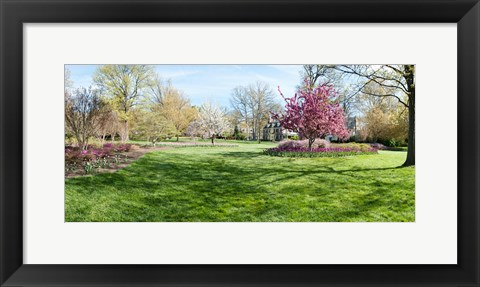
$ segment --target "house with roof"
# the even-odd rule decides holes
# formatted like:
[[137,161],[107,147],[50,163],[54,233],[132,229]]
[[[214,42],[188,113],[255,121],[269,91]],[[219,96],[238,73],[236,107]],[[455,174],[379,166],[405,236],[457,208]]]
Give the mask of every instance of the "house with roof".
[[280,122],[276,121],[269,123],[263,127],[263,133],[262,140],[267,141],[280,141],[284,139],[283,133],[283,129],[281,126]]
[[299,135],[295,132],[294,132],[284,129],[278,121],[272,121],[263,127],[262,140],[267,141],[279,141],[290,138],[294,136]]

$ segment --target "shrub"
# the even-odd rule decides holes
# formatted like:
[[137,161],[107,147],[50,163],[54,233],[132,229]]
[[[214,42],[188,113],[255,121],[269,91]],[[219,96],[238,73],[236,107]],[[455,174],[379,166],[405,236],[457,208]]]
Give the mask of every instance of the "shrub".
[[387,150],[388,148],[388,147],[380,143],[373,143],[369,144],[370,146],[379,150]]
[[272,148],[264,150],[264,154],[273,156],[288,157],[338,157],[355,155],[364,154],[373,154],[377,153],[377,149],[369,147],[368,149],[364,148],[356,147],[341,147],[319,148],[312,148],[311,150],[306,147],[295,147],[285,145],[281,147]]
[[286,140],[279,142],[279,143],[277,147],[280,148],[292,148],[301,147],[301,143],[300,145],[299,141],[287,140]]
[[110,151],[113,151],[109,148],[103,148],[101,149],[95,149],[91,150],[91,153],[97,158],[104,158],[110,156],[112,152]]
[[[308,150],[308,140],[284,140],[279,143],[277,147],[282,149],[285,148],[289,149],[294,148],[307,148]],[[315,148],[327,148],[331,145],[330,144],[329,142],[323,139],[315,139],[314,143],[312,145],[312,149]]]
[[131,146],[131,144],[121,144],[113,146],[114,151],[119,152],[128,152],[130,150]]
[[65,151],[65,160],[66,164],[69,163],[73,163],[77,162],[78,158],[79,158],[80,152],[74,148],[66,148]]
[[395,139],[391,139],[387,141],[386,144],[387,146],[392,147],[397,147],[399,145],[399,141],[398,143]]
[[128,152],[133,146],[129,144],[120,144],[116,145],[111,143],[106,143],[100,148],[89,144],[86,150],[82,150],[78,147],[74,146],[65,146],[65,168],[66,172],[75,171],[77,167],[83,167],[86,173],[90,173],[94,168],[109,167],[111,163],[118,164],[119,162],[119,154],[121,153]]
[[136,150],[140,149],[140,146],[135,144],[132,144],[130,148],[130,150]]
[[273,156],[288,157],[305,157],[309,158],[314,157],[340,157],[357,155],[364,154],[374,154],[378,152],[374,148],[369,151],[362,151],[353,149],[341,148],[319,148],[310,150],[307,148],[301,148],[286,150],[276,148],[272,148],[264,151],[264,155],[265,154]]
[[128,152],[132,148],[132,144],[121,144],[105,143],[104,145],[103,143],[103,148],[106,149],[110,149],[116,152]]
[[298,135],[294,135],[289,139],[294,140],[299,140],[299,136]]
[[331,147],[339,148],[356,149],[362,151],[368,151],[372,149],[372,148],[379,149],[375,147],[368,144],[362,143],[334,143],[336,144],[331,144]]

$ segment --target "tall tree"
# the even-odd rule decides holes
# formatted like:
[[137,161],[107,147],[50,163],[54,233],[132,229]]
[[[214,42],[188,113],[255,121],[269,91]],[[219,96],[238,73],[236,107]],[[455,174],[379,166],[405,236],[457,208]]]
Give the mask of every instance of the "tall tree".
[[256,83],[249,86],[248,92],[250,96],[251,100],[251,107],[252,111],[253,123],[255,130],[255,137],[259,142],[261,141],[262,127],[269,121],[270,113],[275,109],[274,104],[274,95],[268,84],[258,81]]
[[356,99],[360,92],[357,87],[359,83],[353,83],[347,79],[344,74],[336,69],[337,65],[302,65],[303,69],[300,74],[301,76],[301,85],[297,86],[297,89],[303,88],[307,85],[315,87],[321,84],[326,85],[324,84],[332,85],[338,93],[338,100],[344,111],[346,118],[354,115],[356,111],[356,107],[357,103]]
[[65,94],[69,93],[73,87],[73,81],[71,79],[71,71],[67,68],[65,68],[64,71],[64,90]]
[[284,128],[297,132],[308,139],[309,150],[316,138],[323,138],[328,135],[334,135],[340,138],[344,139],[348,138],[349,133],[346,127],[345,120],[342,107],[338,103],[338,99],[334,89],[330,86],[326,85],[321,85],[314,88],[308,85],[305,89],[300,89],[297,94],[290,98],[285,98],[279,88],[279,91],[286,103],[284,112],[273,115],[274,119],[278,120]]
[[171,79],[165,80],[158,74],[154,74],[151,84],[148,90],[149,90],[149,99],[151,103],[159,103],[159,104],[163,103],[165,96],[165,95],[178,92],[178,91],[173,85]]
[[201,124],[198,120],[195,120],[191,122],[187,128],[186,132],[185,133],[193,139],[191,140],[195,140],[195,138],[203,135],[203,132]]
[[135,124],[133,129],[135,134],[151,142],[154,147],[158,142],[175,134],[175,127],[165,118],[157,105],[153,105],[146,109],[142,109],[144,110],[137,109],[135,113]]
[[230,102],[233,109],[238,118],[237,120],[245,123],[246,131],[247,131],[246,136],[248,141],[250,138],[250,122],[252,117],[251,102],[251,98],[248,92],[248,88],[243,86],[236,86],[232,91]]
[[316,87],[319,83],[326,84],[332,84],[336,80],[337,76],[335,72],[332,68],[331,70],[332,65],[303,65],[303,69],[300,74],[301,79],[303,87],[307,85],[311,87]]
[[147,65],[103,65],[98,68],[95,73],[93,79],[95,84],[100,88],[102,93],[111,99],[111,104],[118,113],[119,118],[123,121],[123,130],[121,134],[122,141],[128,141],[129,137],[129,119],[131,116],[131,110],[138,104],[146,89],[148,87],[152,84],[152,79],[155,75],[153,66]]
[[[402,105],[408,109],[408,148],[406,160],[402,166],[410,166],[415,165],[415,65],[341,65],[334,68],[345,74],[354,75],[364,80],[358,89],[363,93],[375,97],[391,97],[396,99]],[[377,86],[374,92],[367,90],[372,86]]]
[[75,90],[72,95],[68,95],[65,102],[65,123],[67,130],[74,135],[80,148],[87,149],[89,138],[96,134],[102,114],[101,115],[102,102],[97,91],[91,88],[88,89],[84,88],[80,88]]
[[118,120],[117,112],[112,109],[108,100],[102,99],[103,104],[100,110],[100,114],[98,122],[99,122],[98,127],[98,132],[97,136],[101,138],[103,144],[105,140],[107,135],[110,135],[112,141],[115,141],[116,134],[122,132],[122,123]]
[[232,91],[231,104],[235,111],[243,117],[245,121],[248,134],[250,127],[252,130],[252,139],[260,142],[263,126],[268,123],[271,112],[277,112],[280,110],[280,106],[275,100],[274,94],[269,85],[258,80],[257,82],[248,86],[241,86],[237,87]]
[[[71,90],[73,87],[73,82],[71,79],[71,71],[67,68],[65,66],[64,73],[64,102],[65,116],[68,108],[67,104],[71,104]],[[65,118],[65,132],[64,130],[65,136],[65,140],[66,140],[72,136],[71,132],[66,122],[66,116]]]
[[189,99],[179,90],[172,85],[171,81],[164,82],[160,77],[156,76],[150,89],[150,98],[152,103],[158,106],[158,112],[175,127],[175,135],[178,142],[179,136],[184,133],[190,124],[197,117],[197,111],[191,104]]
[[[398,100],[392,97],[382,97],[370,96],[369,94],[382,94],[395,92],[390,87],[388,92],[387,88],[372,84],[367,84],[364,89],[368,94],[360,93],[357,97],[357,110],[361,113],[358,117],[359,133],[358,135],[360,139],[376,142],[378,141],[390,145],[400,143],[404,143],[408,141],[408,111],[405,106],[399,103]],[[405,102],[405,95],[400,95],[403,99]]]

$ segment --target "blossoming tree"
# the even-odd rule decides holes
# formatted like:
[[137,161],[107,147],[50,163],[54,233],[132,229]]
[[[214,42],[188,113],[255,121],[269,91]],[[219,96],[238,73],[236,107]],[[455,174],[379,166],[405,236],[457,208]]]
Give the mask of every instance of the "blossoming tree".
[[201,128],[208,136],[211,140],[212,146],[216,137],[226,131],[229,127],[228,120],[224,112],[221,108],[208,102],[201,105],[199,111],[198,121]]
[[339,104],[337,94],[333,87],[326,85],[321,85],[317,87],[311,87],[307,84],[306,87],[300,89],[292,98],[285,98],[279,88],[279,92],[284,99],[286,103],[284,112],[273,115],[273,118],[279,121],[284,128],[294,131],[307,138],[309,150],[316,138],[323,138],[328,135],[334,135],[342,139],[348,138],[349,133],[346,127],[344,113],[342,108]]

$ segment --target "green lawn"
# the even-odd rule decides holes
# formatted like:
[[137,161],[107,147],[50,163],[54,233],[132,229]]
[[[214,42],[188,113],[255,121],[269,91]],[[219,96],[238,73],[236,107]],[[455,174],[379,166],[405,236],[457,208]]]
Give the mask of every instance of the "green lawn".
[[238,147],[201,148],[197,147],[178,148],[154,152],[147,154],[126,168],[111,174],[100,174],[65,180],[65,217],[68,222],[76,221],[171,222],[191,221],[196,222],[333,222],[356,221],[415,221],[414,167],[397,168],[405,160],[406,152],[381,151],[376,155],[364,155],[340,158],[284,158],[262,155],[260,151],[274,145],[269,143],[259,144],[247,144],[237,141]]

